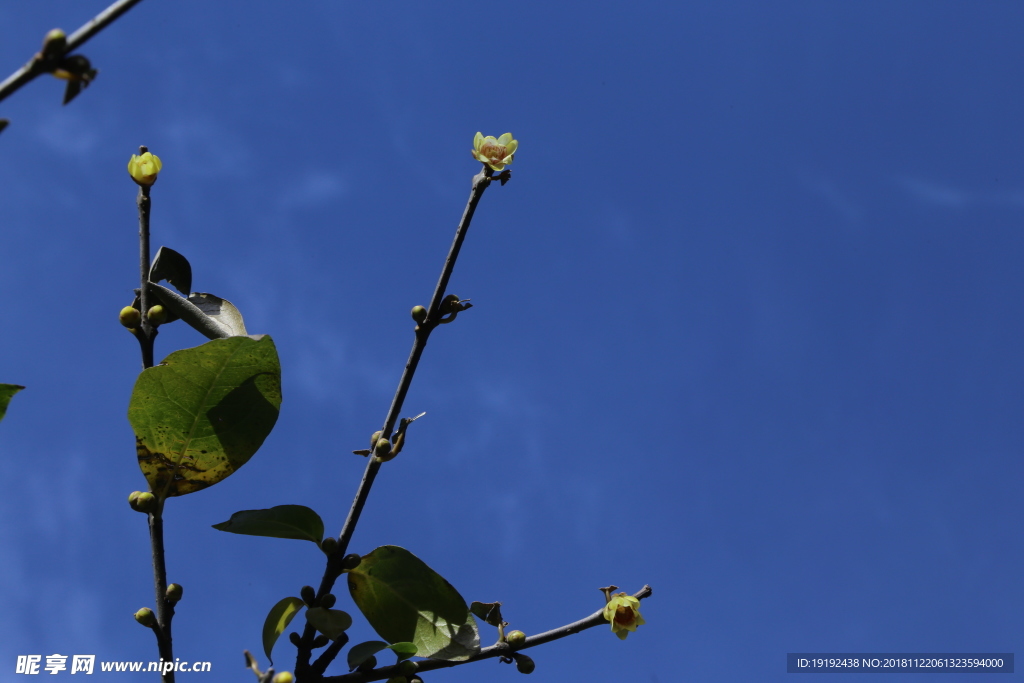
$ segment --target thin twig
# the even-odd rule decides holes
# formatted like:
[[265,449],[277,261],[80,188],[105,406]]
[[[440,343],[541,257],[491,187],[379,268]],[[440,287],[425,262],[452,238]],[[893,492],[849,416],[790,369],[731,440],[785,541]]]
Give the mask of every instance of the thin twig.
[[316,675],[322,676],[328,666],[337,656],[343,647],[348,643],[349,639],[347,634],[343,633],[338,638],[331,642],[327,648],[317,659],[311,666],[311,671]]
[[[608,624],[602,609],[583,619],[533,636],[527,637],[523,645],[512,650],[507,643],[499,643],[482,649],[476,654],[463,661],[433,660],[418,661],[417,673],[444,668],[448,668],[485,659],[503,656],[508,657],[514,652],[550,642],[596,626]],[[384,680],[401,674],[398,665],[392,665],[365,672],[355,672],[339,676],[323,677],[322,683],[367,683],[373,681]],[[653,591],[649,585],[645,586],[633,596],[641,600],[651,595]]]
[[[74,51],[92,37],[142,0],[118,0],[73,33],[67,40],[67,46],[63,53],[54,57],[59,58]],[[46,71],[45,63],[33,57],[29,62],[9,76],[0,86],[0,102],[21,87]]]
[[[153,630],[157,640],[159,656],[163,662],[174,662],[171,628],[171,624],[174,614],[174,603],[168,599],[162,517],[164,498],[159,498],[156,510],[148,515],[154,576],[154,583],[157,625]],[[148,287],[151,263],[150,256],[150,213],[151,207],[150,186],[140,184],[137,199],[139,222],[140,268],[140,288],[139,297],[142,319],[136,331],[142,354],[143,370],[153,367],[154,341],[159,330],[148,322],[149,300]],[[162,683],[174,683],[175,677],[173,671],[162,672]],[[139,155],[145,154],[149,149],[145,146],[140,146]]]
[[[430,333],[436,326],[440,307],[463,242],[480,199],[493,178],[485,165],[480,172],[473,177],[470,195],[433,294],[426,319],[415,328],[415,339],[381,432],[381,438],[390,439]],[[316,596],[318,600],[331,591],[335,581],[342,571],[341,563],[382,462],[371,454],[347,517],[338,538],[338,550],[330,556]],[[317,629],[307,623],[302,636],[296,659],[295,675],[300,682],[310,670],[311,645]]]
[[[157,639],[158,650],[160,658],[165,662],[174,662],[171,628],[171,624],[174,613],[174,604],[166,597],[167,587],[165,558],[163,538],[163,523],[162,519],[163,501],[159,502],[156,511],[149,513],[149,523],[153,564],[157,622],[158,628],[153,629]],[[162,683],[175,683],[174,671],[162,672]]]
[[[150,247],[150,213],[151,207],[150,186],[140,185],[137,198],[139,221],[140,267],[140,289],[139,298],[142,317],[141,322],[135,333],[140,345],[143,369],[151,368],[154,363],[154,342],[158,332],[157,328],[151,325],[148,320],[149,302]],[[148,151],[147,146],[140,146],[140,155]]]

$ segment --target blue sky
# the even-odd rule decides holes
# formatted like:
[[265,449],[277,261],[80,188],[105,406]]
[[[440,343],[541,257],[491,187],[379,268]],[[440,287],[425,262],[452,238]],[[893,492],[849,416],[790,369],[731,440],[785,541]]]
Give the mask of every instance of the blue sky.
[[[137,345],[115,320],[138,283],[135,190],[124,165],[141,143],[162,157],[165,167],[153,192],[153,242],[179,250],[193,262],[194,289],[227,297],[241,309],[250,332],[272,334],[282,359],[284,402],[276,430],[246,467],[214,488],[167,503],[168,577],[186,588],[174,622],[176,656],[212,662],[216,680],[253,680],[241,667],[243,648],[259,652],[262,620],[274,602],[320,580],[323,562],[312,544],[224,534],[209,528],[235,511],[297,502],[316,509],[336,534],[365,462],[352,454],[382,422],[412,339],[409,307],[427,303],[478,164],[469,156],[473,134],[513,133],[520,143],[510,184],[487,190],[449,288],[475,307],[432,337],[404,413],[426,412],[402,457],[384,467],[351,548],[405,546],[449,579],[467,600],[502,600],[513,627],[537,634],[600,608],[599,585],[655,589],[642,608],[648,623],[622,643],[603,627],[533,650],[537,681],[782,681],[787,652],[1019,652],[1022,544],[1024,210],[1023,6],[1013,2],[558,3],[256,3],[147,0],[81,49],[101,72],[92,87],[62,109],[62,82],[41,78],[0,104],[11,125],[0,136],[0,381],[26,385],[0,426],[0,611],[0,668],[22,654],[95,654],[103,660],[155,660],[153,638],[130,615],[153,601],[146,525],[124,501],[143,485],[125,412],[139,364]],[[71,0],[0,4],[0,69],[9,74],[27,60],[49,28],[75,29],[103,7]],[[492,661],[429,675],[428,681],[516,680],[514,669]],[[161,330],[156,356],[205,341],[178,322]],[[940,675],[907,674],[886,680],[939,681]],[[288,643],[279,644],[278,664],[291,669]],[[353,642],[374,636],[357,622]]]

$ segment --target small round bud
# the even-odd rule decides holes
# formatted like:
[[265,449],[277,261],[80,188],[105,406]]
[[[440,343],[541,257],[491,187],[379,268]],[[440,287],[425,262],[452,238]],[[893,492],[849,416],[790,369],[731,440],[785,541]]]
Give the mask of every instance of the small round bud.
[[157,622],[154,612],[149,608],[142,608],[135,613],[134,617],[137,622],[143,626],[152,628]]
[[413,319],[416,323],[422,323],[426,320],[427,314],[427,310],[422,306],[416,305],[411,310],[411,315]]
[[399,663],[397,667],[399,674],[408,677],[415,673],[418,668],[418,663],[414,661],[406,659]]
[[334,537],[326,537],[321,543],[321,550],[328,556],[333,555],[338,549],[338,540]]
[[276,674],[272,680],[272,683],[294,683],[294,675],[290,672],[285,671]]
[[345,556],[342,560],[341,566],[345,570],[352,570],[360,565],[362,557],[357,554],[353,553]]
[[66,50],[67,43],[66,34],[60,28],[56,28],[49,31],[44,38],[42,50],[42,56],[45,58],[54,58],[63,55]]
[[375,456],[383,459],[389,456],[391,452],[391,444],[387,439],[379,438],[374,447],[374,454]]
[[314,606],[315,598],[316,594],[315,589],[311,586],[306,585],[301,588],[300,595],[301,599],[310,607]]
[[535,670],[535,664],[531,657],[518,653],[514,653],[513,656],[515,660],[517,669],[520,673],[529,674]]
[[66,43],[66,35],[64,31],[59,28],[56,28],[49,31],[44,38],[44,44],[62,41]]
[[324,634],[318,634],[314,639],[312,645],[313,649],[318,649],[324,647],[330,642],[330,638]]
[[163,306],[158,304],[150,308],[147,314],[147,318],[153,326],[158,326],[164,323],[167,318],[167,314],[166,310]]
[[335,605],[336,601],[336,595],[328,593],[323,596],[320,601],[320,606],[324,608],[329,609]]
[[408,678],[408,683],[423,683],[423,679],[418,676],[414,676],[410,678]]
[[183,595],[183,588],[178,584],[173,583],[168,585],[165,594],[168,600],[173,603],[180,601]]
[[377,660],[375,656],[370,656],[370,657],[357,666],[357,670],[365,672],[376,668],[377,664]]
[[301,637],[298,633],[293,631],[289,635],[289,641],[298,648],[301,643]]
[[378,441],[382,434],[382,432],[378,430],[379,431],[375,431],[371,437],[370,444],[372,450],[375,447]]
[[506,641],[510,647],[515,648],[521,647],[525,643],[526,637],[525,633],[519,630],[514,630],[506,635]]
[[120,311],[119,318],[120,323],[125,327],[129,329],[136,329],[141,323],[142,318],[139,310],[131,306],[126,306]]
[[151,492],[137,492],[132,493],[129,497],[129,503],[133,510],[145,513],[153,512],[156,508],[156,498]]

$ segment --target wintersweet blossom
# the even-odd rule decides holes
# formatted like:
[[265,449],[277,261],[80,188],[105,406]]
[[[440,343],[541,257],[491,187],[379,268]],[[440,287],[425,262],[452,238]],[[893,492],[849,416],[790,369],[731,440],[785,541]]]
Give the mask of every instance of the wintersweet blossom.
[[612,631],[621,639],[626,639],[630,631],[635,631],[637,627],[645,622],[639,611],[639,599],[624,593],[618,593],[611,596],[604,609],[604,618],[610,622]]
[[497,138],[490,136],[484,137],[479,131],[474,138],[474,149],[471,154],[479,161],[486,164],[494,171],[502,171],[506,165],[511,164],[518,146],[518,141],[512,138],[512,133],[506,133]]
[[162,167],[162,163],[159,157],[148,152],[138,155],[133,154],[128,164],[128,172],[136,183],[145,186],[151,186],[156,182],[158,174]]

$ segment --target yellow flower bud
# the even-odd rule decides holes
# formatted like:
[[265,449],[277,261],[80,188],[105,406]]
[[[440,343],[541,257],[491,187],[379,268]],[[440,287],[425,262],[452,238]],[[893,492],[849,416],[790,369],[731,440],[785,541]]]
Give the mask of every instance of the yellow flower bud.
[[150,608],[142,608],[135,613],[134,616],[135,620],[142,625],[150,628],[157,624],[157,620],[155,614]]
[[133,329],[138,327],[142,319],[141,312],[137,309],[131,306],[127,306],[122,309],[119,314],[119,320],[123,326],[129,329]]
[[167,313],[165,308],[162,305],[158,304],[149,309],[147,316],[150,323],[154,326],[158,326],[164,323],[167,318]]
[[474,138],[474,149],[471,153],[475,159],[486,164],[495,171],[502,171],[506,165],[511,164],[518,146],[518,141],[512,138],[512,133],[506,133],[497,138],[490,136],[484,137],[479,131]]
[[637,627],[645,622],[639,611],[639,600],[624,593],[613,594],[604,609],[604,618],[611,623],[611,630],[621,639],[625,639],[630,631],[635,631]]
[[67,42],[66,35],[63,30],[56,28],[48,32],[44,38],[42,50],[43,57],[53,57],[62,55],[65,51]]
[[515,661],[517,669],[520,673],[527,674],[533,673],[536,667],[534,660],[526,655],[518,653],[512,655]]
[[136,183],[143,186],[151,186],[156,182],[158,174],[162,167],[162,163],[158,156],[146,152],[141,155],[135,155],[133,154],[128,164],[128,172]]
[[170,602],[175,603],[181,600],[183,595],[183,588],[178,584],[173,583],[168,585],[165,592],[165,596]]
[[520,647],[525,643],[526,637],[525,633],[520,630],[514,630],[506,635],[506,641],[509,645],[511,647],[515,648]]

